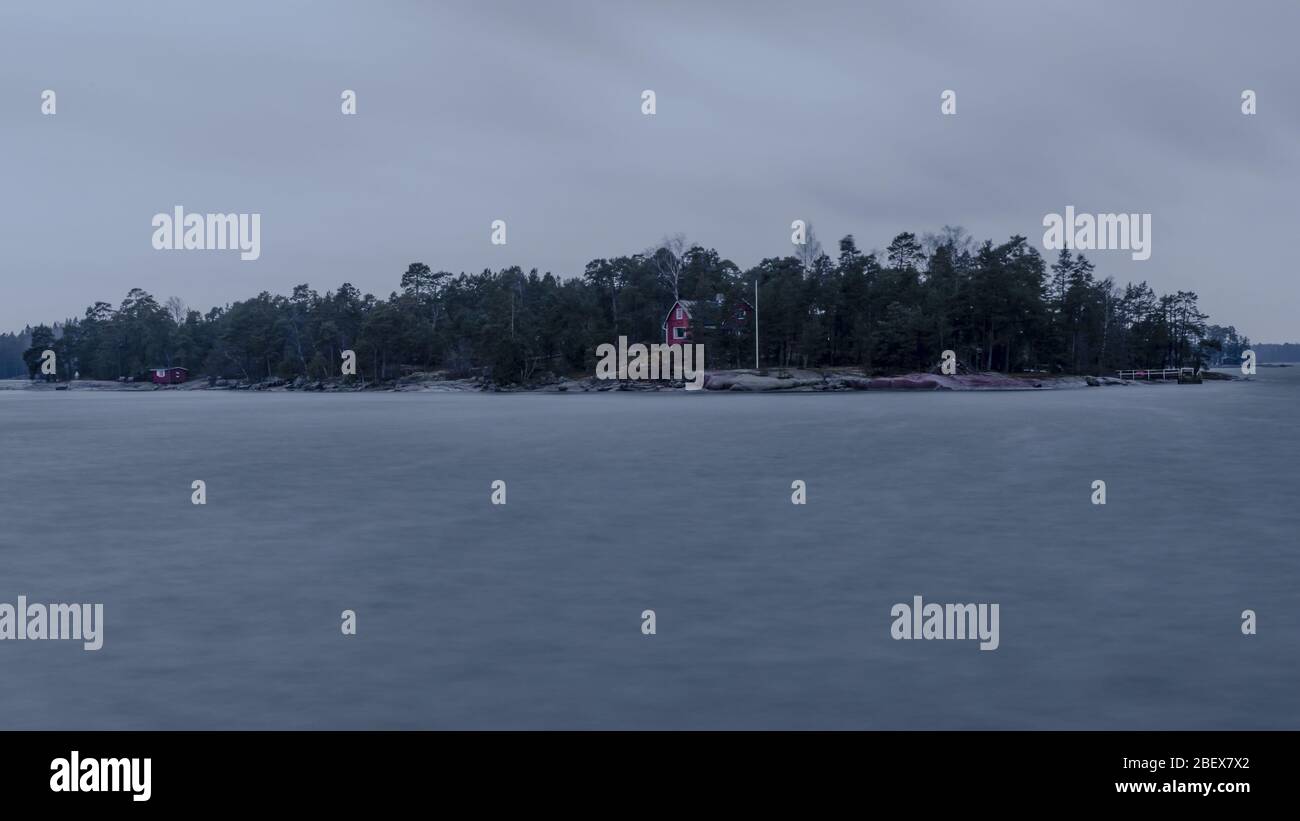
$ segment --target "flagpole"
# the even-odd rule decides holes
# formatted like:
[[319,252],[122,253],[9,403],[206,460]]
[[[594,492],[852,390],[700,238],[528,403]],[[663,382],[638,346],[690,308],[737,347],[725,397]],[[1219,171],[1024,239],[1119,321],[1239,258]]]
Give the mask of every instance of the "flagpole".
[[759,278],[756,274],[755,285],[755,298],[754,302],[755,324],[755,370],[759,371],[759,335],[758,312],[758,300]]

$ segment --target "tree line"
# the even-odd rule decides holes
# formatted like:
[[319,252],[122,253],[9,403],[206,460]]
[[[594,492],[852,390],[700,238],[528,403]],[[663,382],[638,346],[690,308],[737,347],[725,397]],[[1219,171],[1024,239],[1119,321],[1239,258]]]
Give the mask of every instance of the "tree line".
[[[733,319],[739,302],[759,302],[759,363],[766,368],[858,367],[874,374],[932,369],[947,349],[969,370],[1105,373],[1128,368],[1201,366],[1229,359],[1250,343],[1233,328],[1209,325],[1193,291],[1159,295],[1145,282],[1121,286],[1097,273],[1091,260],[1064,250],[1050,263],[1021,236],[978,243],[959,229],[948,227],[935,234],[900,233],[883,252],[863,252],[850,234],[839,241],[836,257],[825,253],[812,230],[793,256],[767,258],[747,270],[678,234],[638,254],[591,260],[580,276],[564,278],[514,267],[458,275],[413,262],[400,277],[399,289],[380,299],[347,283],[322,293],[303,283],[286,296],[266,293],[200,313],[174,297],[162,304],[143,290],[133,288],[119,305],[96,301],[81,317],[0,337],[0,355],[35,377],[43,350],[55,350],[61,377],[108,379],[143,375],[152,368],[182,366],[199,375],[247,380],[337,377],[343,350],[356,351],[359,378],[383,381],[416,371],[444,370],[450,376],[484,375],[499,383],[527,383],[545,375],[591,373],[597,346],[625,335],[631,342],[662,342],[664,319],[676,299],[692,299],[692,341],[704,344],[710,369],[752,366],[755,328]],[[14,363],[13,348],[24,344],[21,367]]]
[[0,379],[8,379],[28,375],[28,368],[22,356],[31,344],[31,329],[27,328],[19,333],[0,333]]

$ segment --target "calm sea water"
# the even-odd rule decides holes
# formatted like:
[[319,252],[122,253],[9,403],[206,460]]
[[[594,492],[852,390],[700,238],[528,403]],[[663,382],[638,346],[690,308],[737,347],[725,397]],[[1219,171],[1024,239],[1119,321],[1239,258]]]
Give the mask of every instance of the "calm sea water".
[[[126,393],[0,391],[0,601],[104,602],[104,649],[86,653],[77,642],[0,641],[0,728],[1300,728],[1299,369],[1261,369],[1254,382],[1020,393],[733,395],[558,395]],[[982,653],[972,641],[892,641],[890,607],[920,594],[929,602],[999,602],[1001,648]],[[358,636],[340,635],[341,610],[357,611]],[[208,505],[190,505],[192,480],[207,481]],[[1258,636],[1241,635],[1240,613],[1258,612]],[[808,505],[790,504],[792,480],[807,481]],[[506,480],[508,504],[490,505],[490,483]],[[1090,504],[1092,480],[1107,481],[1108,504]],[[642,636],[640,613],[656,610],[658,635]]]

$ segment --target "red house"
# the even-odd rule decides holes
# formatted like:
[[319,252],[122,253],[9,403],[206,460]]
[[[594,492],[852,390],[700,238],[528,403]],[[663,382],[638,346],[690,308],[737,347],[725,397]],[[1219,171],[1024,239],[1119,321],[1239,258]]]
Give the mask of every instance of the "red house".
[[[691,341],[692,313],[700,303],[696,300],[677,300],[670,309],[663,324],[665,344],[682,344]],[[748,326],[753,316],[753,306],[743,299],[736,302],[731,310],[723,312],[722,325],[723,329],[736,333]],[[726,304],[725,296],[718,294],[713,302],[721,308]],[[712,329],[714,325],[704,325],[705,328]]]
[[155,384],[162,384],[166,385],[183,383],[187,381],[188,377],[188,369],[181,367],[173,367],[169,368],[154,369],[152,372],[152,382]]

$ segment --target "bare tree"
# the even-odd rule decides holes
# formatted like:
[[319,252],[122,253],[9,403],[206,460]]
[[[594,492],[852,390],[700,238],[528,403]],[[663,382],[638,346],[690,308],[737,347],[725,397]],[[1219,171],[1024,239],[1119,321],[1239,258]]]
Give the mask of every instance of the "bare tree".
[[799,261],[805,273],[810,273],[818,258],[823,255],[823,250],[820,242],[816,237],[812,223],[808,223],[806,232],[805,241],[802,245],[797,245],[795,255]]
[[685,264],[685,258],[688,248],[687,239],[682,232],[663,238],[658,246],[647,250],[646,255],[655,265],[659,281],[673,293],[674,302],[680,298],[681,277]]
[[167,299],[166,304],[166,311],[176,325],[182,325],[188,312],[188,307],[182,299],[176,296],[172,296]]
[[950,247],[953,258],[959,257],[963,254],[974,254],[975,244],[971,236],[960,226],[945,225],[936,233],[927,232],[923,235],[921,243],[925,256],[932,257],[940,246]]

